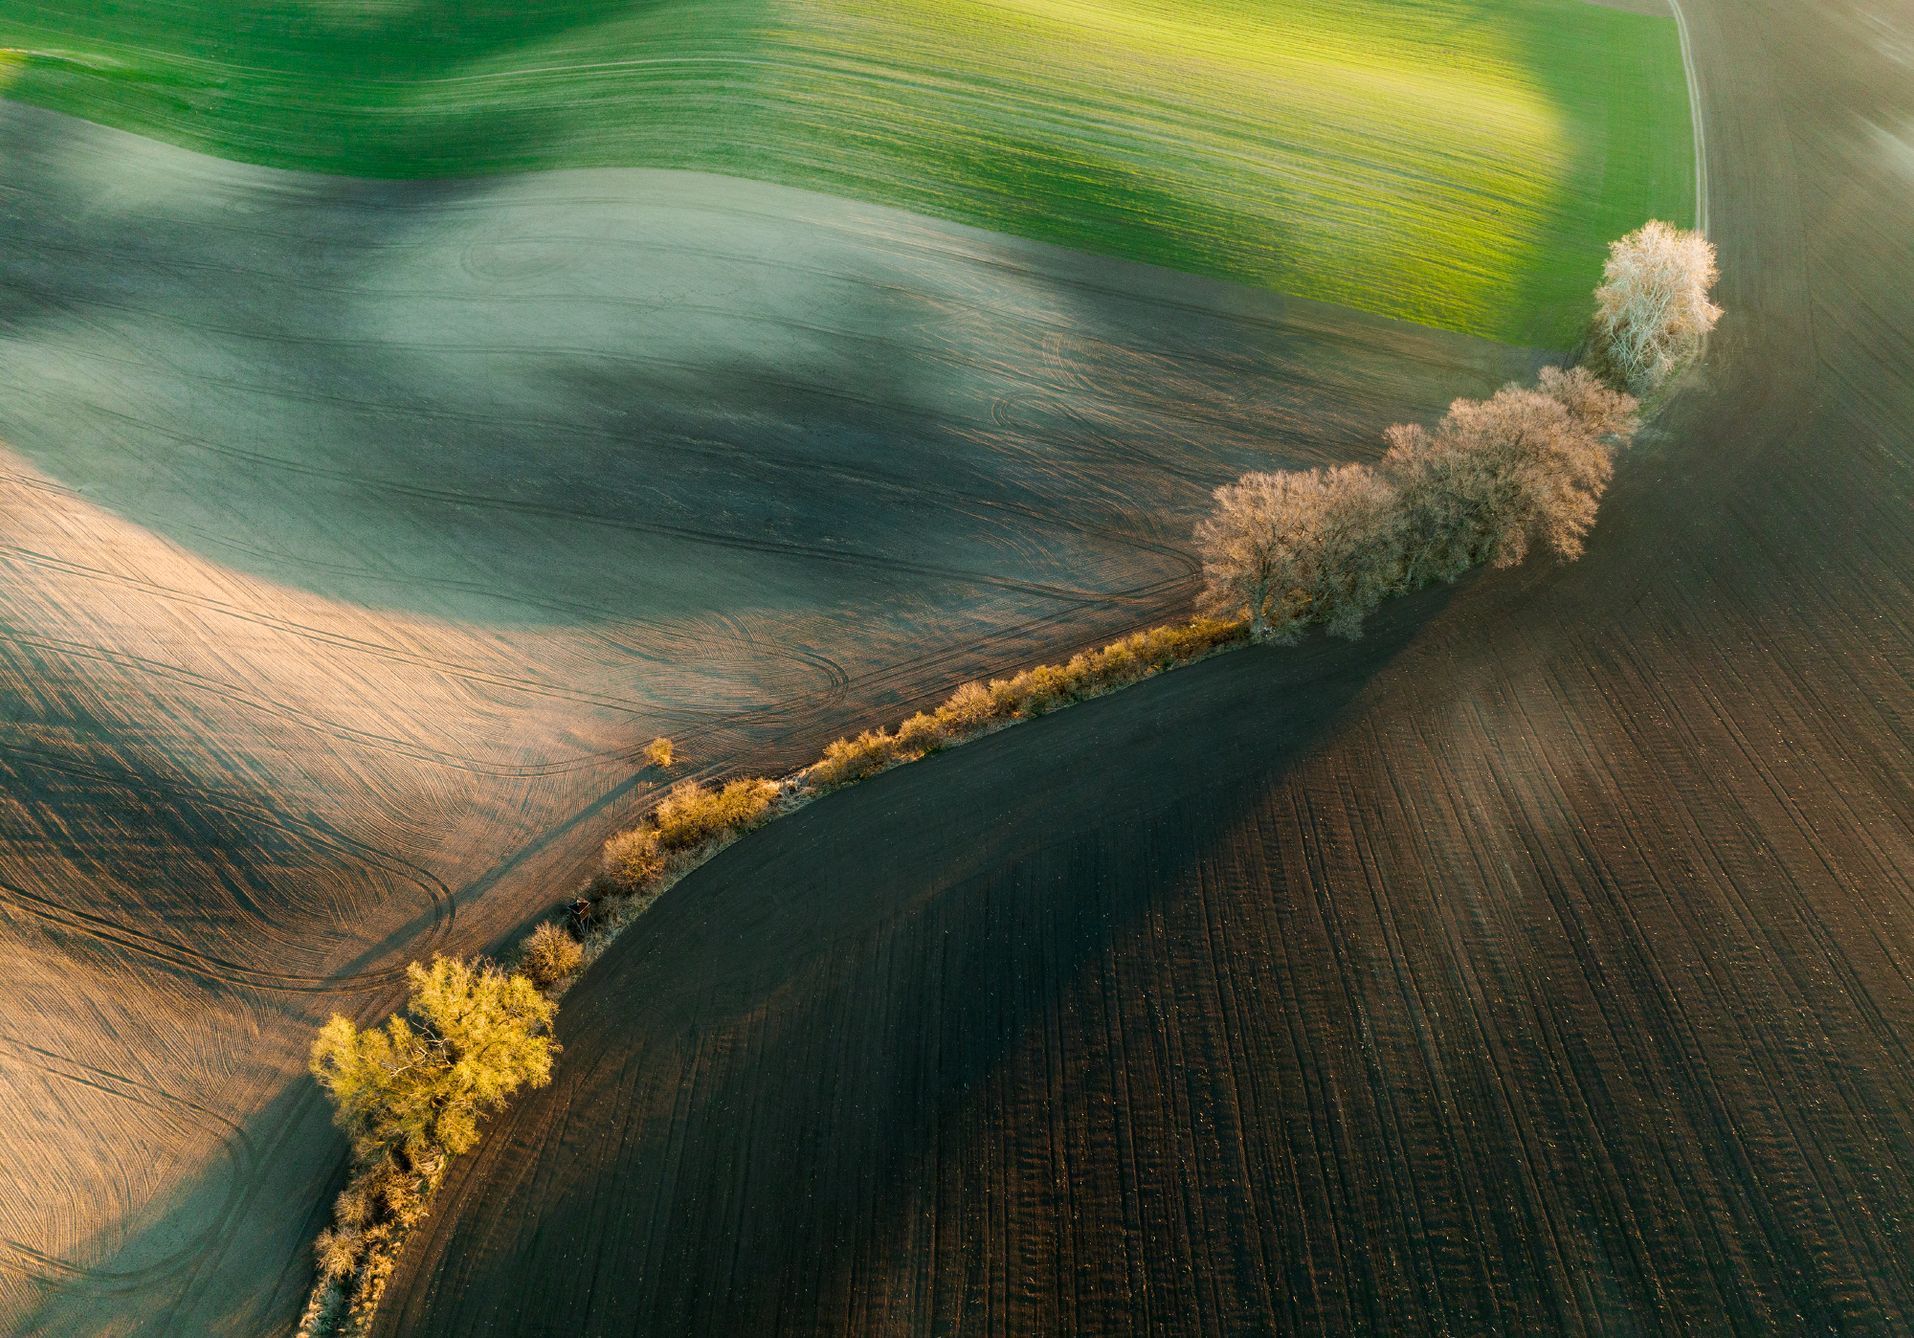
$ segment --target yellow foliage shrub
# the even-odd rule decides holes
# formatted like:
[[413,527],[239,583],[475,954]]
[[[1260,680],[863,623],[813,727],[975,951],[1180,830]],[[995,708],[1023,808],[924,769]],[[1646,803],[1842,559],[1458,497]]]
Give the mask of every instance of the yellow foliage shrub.
[[665,868],[665,855],[661,848],[658,829],[651,826],[642,826],[616,834],[603,847],[602,866],[605,875],[617,890],[627,894],[638,891],[661,876]]
[[664,850],[672,852],[690,849],[711,838],[733,834],[759,824],[779,791],[776,782],[756,777],[730,782],[720,790],[709,789],[692,780],[676,786],[659,806],[655,815],[658,842]]
[[878,728],[832,742],[808,772],[811,782],[828,788],[856,781],[896,763],[913,760],[947,744],[967,737],[1000,720],[1035,715],[1132,683],[1168,667],[1194,660],[1224,645],[1245,639],[1243,621],[1201,618],[1185,623],[1149,629],[1073,657],[1066,663],[1041,665],[986,684],[966,683],[933,712],[914,714],[892,733]]
[[899,760],[898,739],[882,730],[872,730],[851,738],[839,739],[828,745],[822,757],[810,770],[810,777],[817,785],[834,786],[861,779]]
[[330,1280],[345,1278],[354,1271],[364,1247],[364,1242],[359,1232],[351,1229],[329,1229],[321,1232],[315,1242],[317,1270],[321,1278]]
[[946,741],[945,727],[935,714],[920,712],[905,719],[896,729],[895,740],[899,754],[908,757],[918,757],[941,747]]
[[960,686],[934,714],[947,738],[968,734],[990,723],[995,717],[995,710],[990,692],[983,684],[972,682]]
[[342,1227],[355,1230],[369,1224],[375,1215],[377,1204],[372,1190],[365,1184],[355,1181],[348,1184],[335,1201],[335,1219]]
[[548,922],[537,926],[528,939],[522,957],[521,966],[526,975],[540,988],[549,988],[577,970],[582,962],[582,947],[564,928]]

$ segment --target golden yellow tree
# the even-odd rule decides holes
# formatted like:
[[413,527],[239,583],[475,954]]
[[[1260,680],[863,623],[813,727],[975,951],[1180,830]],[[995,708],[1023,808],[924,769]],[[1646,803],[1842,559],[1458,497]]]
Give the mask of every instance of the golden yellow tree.
[[549,1080],[555,1045],[550,1033],[555,1007],[524,976],[508,974],[484,959],[468,962],[439,955],[428,965],[413,963],[408,969],[409,996],[405,1010],[380,1025],[361,1030],[350,1019],[334,1014],[314,1041],[310,1069],[335,1102],[335,1120],[351,1139],[356,1157],[364,1164],[381,1156],[400,1155],[412,1167],[425,1167],[476,1143],[479,1117],[501,1106],[520,1086],[544,1086]]

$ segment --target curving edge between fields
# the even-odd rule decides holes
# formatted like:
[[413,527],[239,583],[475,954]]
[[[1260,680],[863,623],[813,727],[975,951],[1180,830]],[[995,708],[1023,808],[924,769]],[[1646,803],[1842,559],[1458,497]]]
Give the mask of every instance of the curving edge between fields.
[[[555,1005],[631,926],[679,881],[745,835],[841,789],[1079,703],[1108,696],[1223,653],[1268,641],[1287,646],[1295,634],[1253,638],[1250,619],[1199,618],[1153,628],[1062,664],[1041,665],[988,686],[989,713],[974,721],[962,706],[963,690],[937,710],[912,719],[937,723],[935,741],[917,750],[885,750],[876,763],[837,778],[830,774],[840,747],[864,748],[874,733],[838,740],[819,761],[774,780],[754,778],[737,781],[735,786],[764,786],[767,795],[745,816],[727,820],[711,835],[673,857],[661,856],[658,869],[639,885],[617,892],[595,880],[581,889],[580,906],[600,905],[600,928],[583,936],[584,955],[570,973],[544,987],[543,992]],[[315,1283],[300,1330],[301,1336],[362,1332],[376,1322],[384,1289],[419,1230],[418,1223],[400,1226],[391,1241],[372,1245],[347,1274],[323,1274]],[[348,1288],[365,1307],[363,1324],[336,1329],[336,1314],[347,1304]],[[1404,576],[1383,602],[1435,584],[1434,576]],[[419,1222],[430,1220],[432,1203],[444,1189],[441,1171],[422,1190],[426,1206]],[[1606,438],[1611,453],[1624,446],[1640,427],[1633,421],[1619,436]],[[1663,388],[1658,403],[1666,404],[1684,367]],[[656,818],[630,834],[659,833]],[[1099,669],[1113,652],[1115,672],[1106,678]],[[368,1292],[358,1293],[360,1275],[376,1279]],[[1617,392],[1631,416],[1637,401]],[[888,739],[896,745],[907,727],[902,724]],[[1313,617],[1293,624],[1296,631],[1318,621]],[[1140,658],[1133,649],[1156,648]],[[383,1162],[361,1168],[369,1175]]]

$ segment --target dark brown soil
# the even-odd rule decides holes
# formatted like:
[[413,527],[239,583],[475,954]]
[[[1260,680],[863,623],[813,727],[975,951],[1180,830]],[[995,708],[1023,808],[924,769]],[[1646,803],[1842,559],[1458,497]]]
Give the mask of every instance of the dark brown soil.
[[1584,562],[1485,578],[1393,608],[1366,643],[1237,654],[878,779],[739,844],[672,892],[569,998],[556,1085],[522,1102],[464,1165],[393,1291],[385,1332],[731,1334],[1430,1332],[1904,1332],[1914,1325],[1914,648],[1914,79],[1906,9],[1777,0],[1685,2],[1700,70],[1727,319],[1690,387],[1624,467]]

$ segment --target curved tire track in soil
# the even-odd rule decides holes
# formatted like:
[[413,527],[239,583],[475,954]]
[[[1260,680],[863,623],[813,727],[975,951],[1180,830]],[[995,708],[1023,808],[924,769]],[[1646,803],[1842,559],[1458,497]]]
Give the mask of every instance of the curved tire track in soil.
[[[0,903],[73,933],[224,983],[271,991],[333,995],[394,984],[405,977],[406,963],[339,974],[317,974],[271,971],[255,967],[131,928],[108,918],[75,908],[63,899],[38,895],[0,880]],[[431,936],[416,949],[428,955],[432,946],[442,945],[450,929],[450,901],[435,904],[445,909],[434,918]]]
[[1914,162],[1914,16],[1841,0],[1680,0],[1695,68],[1727,317],[1690,382],[1624,464],[1582,563],[1485,577],[1387,609],[1365,644],[1231,655],[875,779],[741,841],[675,887],[567,998],[555,1084],[522,1100],[461,1165],[390,1291],[381,1331],[417,1335],[526,1328],[670,1334],[1904,1331],[1914,1322],[1914,685]]
[[[405,977],[405,960],[383,967],[328,974],[273,971],[220,957],[75,907],[67,899],[35,893],[0,879],[0,901],[46,922],[219,981],[267,990],[330,994],[388,986]],[[407,957],[428,955],[448,942],[457,913],[450,888],[434,874],[398,856],[345,835],[317,821],[304,820],[170,777],[164,785],[167,796],[190,800],[195,807],[229,814],[253,829],[280,833],[296,843],[334,852],[341,869],[357,866],[380,869],[415,887],[427,911],[426,926],[401,950]],[[125,786],[127,777],[25,745],[9,745],[9,762],[110,787]],[[256,914],[258,908],[242,907],[242,911]]]
[[80,1264],[48,1254],[26,1243],[0,1237],[0,1268],[10,1263],[38,1277],[84,1278],[91,1287],[128,1293],[179,1272],[206,1248],[230,1234],[260,1157],[252,1139],[240,1125],[212,1108],[119,1073],[89,1065],[10,1036],[0,1035],[0,1050],[62,1082],[87,1087],[132,1104],[189,1118],[192,1122],[220,1131],[220,1147],[227,1162],[227,1187],[216,1216],[162,1257],[135,1268],[115,1269]]

